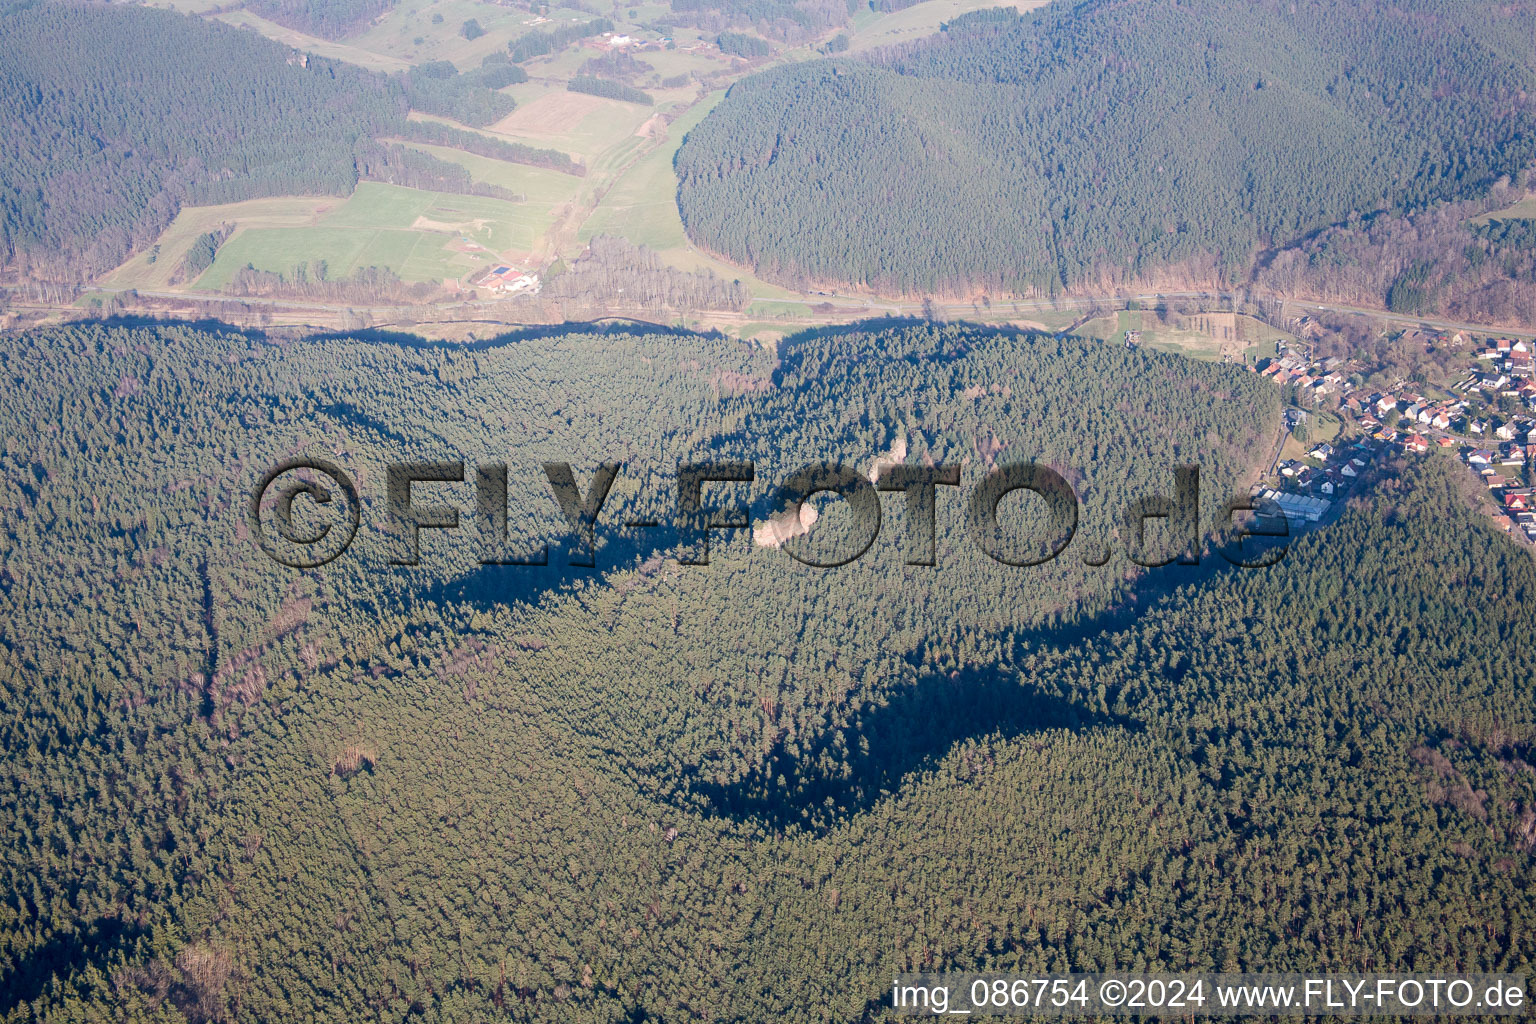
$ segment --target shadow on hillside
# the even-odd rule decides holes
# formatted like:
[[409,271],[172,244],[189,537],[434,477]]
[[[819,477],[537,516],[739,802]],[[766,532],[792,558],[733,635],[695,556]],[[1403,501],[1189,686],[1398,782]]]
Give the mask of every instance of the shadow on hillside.
[[[1206,550],[1197,565],[1172,564],[1144,571],[1097,606],[1065,609],[1048,620],[1013,630],[998,638],[1003,649],[1011,652],[1002,666],[974,666],[946,675],[924,674],[914,684],[858,711],[843,729],[795,737],[793,748],[781,741],[754,772],[739,781],[725,785],[703,782],[684,768],[688,804],[711,814],[777,831],[799,827],[818,833],[866,810],[942,760],[958,742],[991,735],[1013,738],[1062,728],[1073,732],[1102,728],[1139,731],[1143,725],[1134,718],[1095,710],[1078,693],[1045,693],[1006,666],[1023,664],[1031,653],[1063,652],[1073,648],[1111,650],[1119,648],[1121,637],[1157,604],[1190,587],[1206,585],[1236,573],[1274,571],[1236,567],[1214,550]],[[940,653],[919,646],[906,654],[906,663],[923,673]],[[986,766],[972,764],[978,775]]]
[[[898,791],[909,777],[933,769],[956,743],[972,737],[992,735],[1013,738],[1056,729],[1079,731],[1097,728],[1140,729],[1138,722],[1091,710],[1063,697],[1046,694],[1020,681],[1016,674],[987,667],[963,670],[950,675],[931,675],[889,696],[885,703],[867,705],[851,719],[846,729],[799,740],[797,753],[778,743],[760,768],[738,782],[725,785],[691,781],[689,798],[708,813],[778,831],[797,827],[819,832],[868,809],[883,798]],[[977,775],[986,772],[988,763],[969,764]]]
[[[528,341],[569,334],[642,334],[676,336],[723,338],[719,331],[699,332],[682,327],[626,317],[607,317],[589,321],[568,321],[552,324],[530,325],[510,330],[502,330],[490,337],[462,342],[430,339],[410,332],[377,328],[369,328],[331,332],[318,332],[308,336],[305,340],[320,341],[351,339],[391,344],[418,350],[436,350],[458,352],[487,351]],[[493,321],[482,321],[488,326],[503,328],[507,326]]]
[[271,338],[265,331],[241,326],[209,316],[193,319],[171,316],[159,316],[148,314],[115,314],[105,317],[70,319],[60,326],[69,327],[97,327],[134,329],[149,328],[184,328],[207,333],[237,336],[253,341],[266,341]]
[[10,962],[10,968],[0,979],[0,1016],[7,1015],[17,1007],[35,1000],[43,994],[55,977],[65,978],[77,975],[89,965],[104,967],[114,952],[129,945],[142,934],[142,929],[114,917],[102,917],[83,923],[76,930],[57,933],[44,944]]
[[620,535],[612,539],[600,539],[595,555],[596,567],[569,565],[562,538],[549,542],[547,565],[486,565],[466,574],[428,587],[415,595],[415,600],[438,605],[461,604],[487,611],[498,605],[536,605],[548,594],[570,584],[607,576],[613,572],[636,568],[653,555],[670,555],[661,544],[634,540]]

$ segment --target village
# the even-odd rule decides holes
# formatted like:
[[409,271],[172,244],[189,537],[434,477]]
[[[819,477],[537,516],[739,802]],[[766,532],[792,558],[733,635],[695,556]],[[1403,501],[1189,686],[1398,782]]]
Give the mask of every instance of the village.
[[[1536,364],[1531,341],[1505,338],[1475,339],[1460,333],[1437,335],[1411,330],[1397,340],[1458,353],[1458,373],[1443,383],[1401,380],[1382,388],[1367,383],[1375,368],[1344,357],[1314,358],[1308,342],[1278,343],[1275,356],[1249,367],[1285,390],[1290,400],[1285,412],[1289,436],[1268,477],[1253,492],[1277,503],[1293,526],[1320,523],[1330,516],[1371,462],[1388,455],[1423,457],[1436,450],[1457,457],[1486,489],[1495,526],[1536,545],[1536,498],[1529,469],[1536,460]],[[1306,316],[1295,321],[1299,340],[1317,336],[1321,330]]]

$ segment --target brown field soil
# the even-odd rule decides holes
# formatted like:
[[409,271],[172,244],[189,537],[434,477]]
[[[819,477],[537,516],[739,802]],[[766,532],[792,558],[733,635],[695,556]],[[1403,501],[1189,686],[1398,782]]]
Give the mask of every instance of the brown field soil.
[[605,102],[603,98],[582,93],[562,92],[550,92],[519,108],[505,118],[491,126],[492,131],[509,134],[537,136],[559,134],[569,131],[591,112],[602,107]]
[[489,222],[486,218],[476,218],[467,222],[448,222],[431,219],[425,216],[418,216],[411,225],[411,229],[447,233],[457,233],[467,229],[480,230],[486,227]]

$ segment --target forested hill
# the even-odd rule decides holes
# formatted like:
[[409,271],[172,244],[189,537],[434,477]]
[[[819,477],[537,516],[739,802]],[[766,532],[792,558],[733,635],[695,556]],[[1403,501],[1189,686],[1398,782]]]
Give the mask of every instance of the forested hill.
[[[26,0],[0,4],[0,212],[0,269],[13,264],[34,278],[75,281],[104,272],[159,235],[183,204],[214,204],[282,194],[347,195],[362,174],[402,184],[430,181],[433,188],[472,191],[468,172],[419,152],[375,142],[377,137],[418,137],[442,145],[458,145],[468,133],[406,121],[411,105],[473,123],[506,115],[515,104],[495,89],[508,83],[495,68],[457,75],[451,66],[392,77],[297,52],[250,32],[211,21],[132,5],[95,5]],[[505,143],[496,156],[577,171],[566,156]]]
[[[1531,972],[1536,954],[1536,650],[1536,564],[1468,508],[1452,459],[1404,469],[1270,570],[1219,572],[1144,600],[1135,613],[1056,626],[1061,598],[1110,591],[1126,565],[982,572],[963,538],[941,532],[938,568],[903,566],[898,522],[858,565],[822,572],[721,537],[706,568],[605,549],[599,573],[560,577],[518,600],[476,582],[468,537],[424,539],[421,568],[389,567],[378,553],[382,462],[398,456],[507,460],[522,528],[548,529],[553,501],[533,502],[541,458],[628,460],[603,521],[671,506],[669,463],[691,456],[759,458],[765,481],[809,454],[864,460],[905,433],[909,464],[973,451],[1038,452],[1083,468],[1084,512],[1131,497],[1176,456],[1231,474],[1233,445],[1274,415],[1273,392],[1241,370],[1081,342],[923,326],[802,338],[771,355],[718,337],[619,334],[526,337],[470,350],[336,337],[291,340],[85,325],[0,338],[3,482],[0,557],[0,865],[0,1019],[577,1021],[865,1021],[899,970],[1443,970]],[[368,518],[354,550],[319,571],[295,573],[265,560],[242,529],[247,491],[270,458],[319,451],[359,474]],[[468,489],[429,485],[431,498],[466,507]]]
[[[745,964],[748,901],[732,886],[760,874],[760,849],[727,823],[726,812],[818,828],[873,804],[923,758],[912,745],[842,786],[821,777],[858,749],[857,718],[926,679],[1002,656],[1006,632],[1100,606],[1123,587],[1127,563],[1095,568],[1072,556],[1028,571],[991,562],[963,532],[959,491],[939,499],[936,571],[906,566],[897,494],[877,547],[845,572],[811,569],[739,537],[717,536],[709,567],[634,550],[617,525],[641,514],[672,522],[679,461],[754,459],[761,475],[754,488],[719,486],[718,501],[765,508],[772,488],[805,461],[840,458],[863,469],[900,439],[913,465],[927,457],[966,462],[969,487],[991,459],[1040,457],[1081,473],[1083,543],[1106,537],[1133,496],[1169,492],[1175,461],[1199,460],[1212,495],[1226,494],[1278,425],[1275,389],[1240,369],[1070,339],[911,324],[893,330],[833,332],[784,344],[778,355],[729,339],[680,334],[530,336],[472,348],[342,338],[272,339],[171,328],[126,330],[87,326],[0,337],[0,366],[17,384],[0,395],[4,472],[0,476],[0,817],[13,841],[0,861],[5,891],[20,894],[0,920],[0,1019],[31,1004],[176,1007],[193,1019],[400,1019],[418,1002],[453,1020],[476,1019],[536,991],[523,1019],[611,1020],[622,997],[603,994],[598,1018],[545,1006],[567,974],[564,949],[586,960],[607,991],[615,964],[689,981],[679,1000],[716,999],[711,945]],[[422,567],[389,566],[381,535],[383,465],[403,457],[507,462],[514,550],[553,539],[549,568],[479,567],[468,511],[456,535],[424,536]],[[368,505],[355,549],[319,571],[298,573],[271,562],[252,543],[243,511],[260,473],[295,452],[321,454],[355,473]],[[570,460],[583,480],[608,457],[626,462],[602,515],[600,575],[567,570],[542,461]],[[718,831],[719,843],[677,846],[705,859],[685,881],[728,931],[720,936],[691,915],[654,947],[631,931],[667,882],[612,854],[645,847],[652,871],[673,874],[668,827]],[[786,781],[784,805],[764,805],[761,771],[791,751],[797,734],[818,752]],[[347,862],[351,815],[376,778],[383,821],[355,834],[381,861]],[[414,863],[448,880],[422,903],[414,883],[359,877]],[[443,959],[437,906],[464,920],[465,962]],[[615,932],[596,918],[611,894],[623,908]],[[268,872],[317,883],[302,899]],[[450,817],[423,831],[415,814],[434,806]],[[246,885],[286,894],[283,914]],[[465,907],[467,870],[489,872]],[[471,868],[461,839],[490,855]]]
[[684,222],[695,241],[783,281],[851,282],[906,292],[1080,288],[1140,279],[1201,283],[1245,277],[1258,249],[1288,242],[1360,210],[1403,209],[1475,193],[1536,160],[1536,5],[1485,0],[1144,0],[1134,3],[1052,4],[1028,16],[994,10],[961,17],[934,40],[879,63],[835,60],[775,69],[743,81],[687,139],[676,160]]

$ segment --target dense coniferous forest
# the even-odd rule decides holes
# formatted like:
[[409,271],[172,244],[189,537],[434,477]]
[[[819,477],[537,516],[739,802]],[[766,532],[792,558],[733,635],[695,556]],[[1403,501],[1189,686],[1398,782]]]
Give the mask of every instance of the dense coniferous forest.
[[516,105],[512,98],[496,90],[527,80],[526,72],[512,63],[489,64],[470,72],[461,73],[450,61],[435,61],[413,67],[403,78],[411,107],[422,112],[450,118],[474,127],[481,127],[495,122],[513,111]]
[[[907,324],[799,336],[772,353],[715,336],[617,331],[516,336],[460,347],[403,338],[285,338],[85,325],[0,337],[5,374],[0,616],[5,853],[3,1019],[318,1020],[864,1020],[897,970],[954,969],[1530,970],[1536,801],[1532,559],[1468,512],[1453,462],[1384,468],[1372,494],[1267,571],[1173,565],[1139,575],[1125,559],[1118,513],[1136,497],[1171,493],[1170,464],[1198,462],[1209,501],[1240,488],[1279,426],[1275,392],[1239,369],[1067,339]],[[772,515],[774,486],[811,459],[843,459],[865,471],[879,458],[962,465],[965,488],[938,498],[935,568],[904,565],[901,495],[887,495],[884,531],[862,560],[824,572],[731,533],[716,533],[709,566],[677,565],[670,535],[627,534],[616,525],[643,514],[671,522],[679,460],[753,459],[755,483],[711,485],[710,500]],[[510,547],[523,553],[552,538],[548,568],[479,567],[473,531],[423,531],[421,566],[388,565],[382,466],[400,457],[508,463]],[[320,570],[286,570],[259,553],[244,524],[250,489],[268,466],[293,453],[321,454],[358,477],[363,525],[353,549]],[[981,555],[962,527],[962,494],[993,464],[1033,456],[1064,471],[1081,497],[1081,530],[1063,559],[1026,570]],[[604,459],[624,461],[600,520],[596,570],[565,569],[569,543],[539,463],[568,460],[582,485]],[[472,484],[427,484],[417,499],[473,507]],[[1107,542],[1115,551],[1103,569],[1080,557]]]
[[606,18],[596,18],[589,21],[567,25],[548,31],[536,31],[523,34],[509,44],[510,59],[518,63],[559,51],[583,38],[614,31],[614,23]]
[[643,91],[618,81],[586,74],[580,74],[573,77],[567,84],[568,91],[583,93],[649,106],[653,103],[652,97]]
[[767,41],[758,37],[736,32],[724,32],[717,37],[716,44],[723,53],[748,58],[766,57],[772,54],[772,47]]
[[585,166],[565,153],[553,150],[547,150],[456,128],[438,121],[412,120],[397,128],[397,136],[412,141],[448,147],[495,159],[541,167],[577,176],[585,175]]
[[1531,7],[1483,0],[1256,0],[1152,0],[1134,5],[1095,0],[1081,5],[1054,4],[1024,16],[1001,10],[962,16],[936,38],[869,60],[829,60],[777,68],[744,81],[690,134],[677,158],[681,206],[689,233],[699,243],[784,282],[849,282],[909,293],[979,289],[1049,292],[1142,282],[1214,285],[1247,278],[1257,256],[1359,212],[1419,210],[1440,201],[1470,198],[1531,165],[1536,154]]

